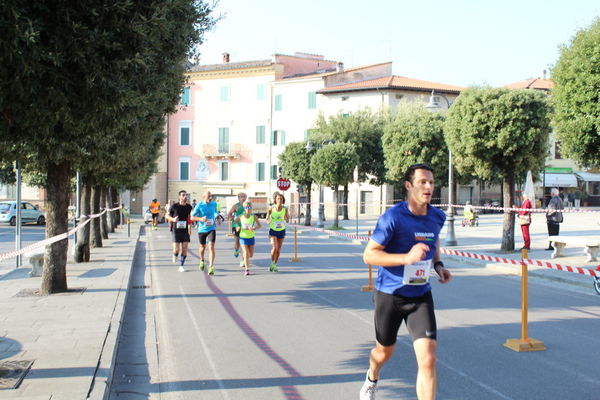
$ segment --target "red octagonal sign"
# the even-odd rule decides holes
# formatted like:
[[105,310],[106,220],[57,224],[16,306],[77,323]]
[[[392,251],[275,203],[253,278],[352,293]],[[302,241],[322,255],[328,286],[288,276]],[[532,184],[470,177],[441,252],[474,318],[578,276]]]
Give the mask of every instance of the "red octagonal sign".
[[290,183],[289,179],[283,178],[279,178],[276,183],[277,183],[278,190],[279,189],[283,191],[288,190],[290,187]]

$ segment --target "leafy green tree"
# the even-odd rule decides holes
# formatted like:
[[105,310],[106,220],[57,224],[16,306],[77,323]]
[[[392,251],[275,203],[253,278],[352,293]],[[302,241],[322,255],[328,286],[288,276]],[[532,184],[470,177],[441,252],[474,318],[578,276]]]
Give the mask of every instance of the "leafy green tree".
[[578,31],[569,44],[561,47],[559,60],[552,71],[552,78],[555,84],[552,94],[554,108],[553,121],[561,148],[561,152],[568,157],[587,167],[600,167],[600,101],[600,18],[596,18],[589,28]]
[[[336,143],[350,143],[354,145],[359,158],[357,165],[359,173],[359,181],[366,181],[377,186],[385,183],[385,169],[383,159],[382,139],[384,122],[388,116],[387,112],[374,113],[368,109],[345,114],[340,113],[326,119],[321,113],[309,135],[309,140],[319,144],[330,140]],[[348,200],[348,183],[353,181],[352,177],[348,182],[344,183],[344,198]],[[343,206],[344,219],[348,219],[348,209],[347,204]]]
[[334,143],[325,145],[315,153],[311,160],[310,167],[310,174],[314,182],[329,187],[334,191],[336,206],[335,208],[334,227],[339,228],[338,206],[339,202],[339,186],[343,185],[352,180],[353,171],[359,159],[355,146],[350,143]]
[[441,187],[447,183],[448,161],[448,149],[445,141],[443,129],[445,117],[443,113],[432,113],[420,104],[415,103],[401,102],[395,114],[384,127],[383,142],[383,148],[385,163],[385,167],[387,171],[386,179],[397,184],[401,184],[405,172],[410,165],[418,163],[427,163],[435,170],[436,186]]
[[[469,88],[461,93],[448,112],[445,127],[446,140],[453,155],[453,164],[460,173],[470,173],[482,179],[489,180],[496,176],[501,177],[503,181],[503,205],[509,208],[514,202],[514,179],[530,170],[534,175],[540,172],[544,165],[550,130],[548,115],[549,111],[548,100],[543,92],[532,90],[518,90],[483,88]],[[514,214],[506,210],[504,217],[503,232],[501,250],[508,251],[514,250]]]
[[[8,0],[0,4],[0,151],[0,161],[20,160],[25,168],[42,173],[47,177],[47,237],[67,232],[68,182],[74,170],[91,165],[102,168],[101,164],[94,165],[92,158],[100,155],[125,132],[124,127],[146,116],[142,110],[149,109],[154,116],[163,105],[170,104],[171,110],[176,105],[183,80],[184,62],[201,41],[203,34],[213,23],[208,6],[201,1],[194,0],[109,2],[102,0],[87,0],[43,2],[27,2]],[[67,290],[66,273],[67,240],[47,246],[41,290],[45,294]],[[158,106],[151,102],[158,97],[143,95],[150,92],[160,93]]]
[[284,150],[279,156],[279,161],[283,171],[283,175],[288,178],[303,186],[307,194],[307,202],[304,226],[310,226],[311,222],[311,188],[313,180],[310,174],[310,163],[312,152],[306,149],[307,142],[292,142],[287,145]]

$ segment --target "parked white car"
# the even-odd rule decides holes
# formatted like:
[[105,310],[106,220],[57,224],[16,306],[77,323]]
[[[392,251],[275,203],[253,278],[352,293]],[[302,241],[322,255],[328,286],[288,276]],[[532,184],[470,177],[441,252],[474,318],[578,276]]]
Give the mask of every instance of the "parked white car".
[[[44,225],[46,221],[45,213],[39,210],[39,208],[28,202],[23,201],[21,204],[21,218],[23,223],[34,222],[40,225]],[[16,201],[2,201],[0,204],[0,222],[8,223],[12,226],[16,225]]]

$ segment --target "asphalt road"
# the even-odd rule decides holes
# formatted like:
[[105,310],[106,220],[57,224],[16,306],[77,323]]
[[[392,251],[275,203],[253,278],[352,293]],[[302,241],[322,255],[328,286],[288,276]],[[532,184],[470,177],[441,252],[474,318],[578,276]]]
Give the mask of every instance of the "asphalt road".
[[[127,306],[111,399],[249,399],[300,399],[313,400],[356,399],[368,365],[368,353],[374,341],[372,294],[359,291],[367,281],[367,268],[361,261],[362,246],[311,235],[300,235],[298,247],[302,262],[290,263],[293,239],[288,233],[278,274],[268,272],[269,248],[265,228],[259,235],[251,275],[245,277],[231,251],[232,240],[220,232],[217,239],[217,274],[213,277],[197,270],[198,238],[192,237],[192,251],[186,264],[189,272],[179,273],[171,262],[170,236],[163,226],[159,231],[148,231],[142,238]],[[600,383],[595,366],[600,358],[600,297],[591,292],[531,279],[529,287],[529,337],[543,341],[548,350],[519,354],[501,345],[508,339],[520,337],[520,278],[495,270],[452,262],[447,263],[454,273],[454,280],[446,285],[433,282],[438,324],[438,399],[472,400],[491,399],[599,399]],[[402,326],[395,355],[383,369],[377,399],[415,399],[416,363],[406,328]]]
[[[21,226],[21,234],[22,248],[30,244],[43,240],[45,237],[45,226],[41,226],[33,224],[27,224]],[[15,234],[16,236],[16,226],[11,226],[8,224],[0,224],[0,253],[12,251],[16,249]],[[16,261],[15,257],[10,259],[0,261],[0,275],[1,275],[16,267]]]

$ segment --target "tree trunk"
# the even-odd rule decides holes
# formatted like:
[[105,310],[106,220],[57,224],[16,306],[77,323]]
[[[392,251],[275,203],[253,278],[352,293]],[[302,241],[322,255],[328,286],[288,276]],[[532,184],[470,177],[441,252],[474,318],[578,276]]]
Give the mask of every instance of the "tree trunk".
[[338,210],[339,204],[339,187],[336,185],[334,188],[335,208],[335,214],[333,224],[334,227],[338,228],[339,226],[339,214]]
[[[101,211],[110,209],[107,194],[107,189],[105,185],[101,185],[100,200]],[[108,239],[108,230],[109,232],[108,223],[108,211],[100,217],[101,219],[101,234],[103,239]]]
[[[503,228],[503,232],[501,248],[502,251],[514,251],[514,233],[515,221],[514,212],[510,211],[504,211]],[[510,176],[503,179],[503,207],[511,207],[514,203],[513,192],[514,194],[514,174],[510,174]]]
[[[117,207],[121,205],[121,204],[118,191],[116,188],[113,188],[112,197],[113,195],[113,202],[114,206],[112,207]],[[122,213],[122,209],[118,209],[120,210],[115,211],[115,227],[117,227],[122,224],[121,217]]]
[[307,203],[305,213],[305,220],[304,225],[306,226],[310,226],[311,224],[311,209],[312,211],[311,202],[311,189],[312,185],[309,184],[307,187]]
[[[108,232],[110,233],[114,233],[115,231],[115,215],[116,217],[115,211],[110,211],[108,214]],[[113,198],[113,194],[114,190],[112,187],[108,187],[107,190],[107,207],[110,209],[115,208],[115,203]]]
[[[58,165],[50,164],[47,167],[47,179],[48,177],[46,212],[46,237],[51,237],[62,234],[68,231],[68,204],[70,173],[70,166],[68,162],[64,161]],[[40,290],[42,295],[48,295],[53,293],[62,292],[67,290],[66,268],[68,248],[68,240],[65,239],[46,246],[45,251],[43,272]]]
[[[77,244],[75,248],[75,262],[79,263],[82,262],[88,262],[90,259],[90,225],[87,224],[77,232]],[[86,222],[91,214],[91,190],[93,183],[93,178],[85,174],[82,178],[80,206],[81,208],[81,215],[79,224],[82,224]]]
[[[91,220],[91,247],[97,248],[98,247],[102,247],[101,218],[96,217]],[[101,189],[99,185],[93,185],[92,190],[92,214],[98,214],[100,211],[100,201]]]
[[344,193],[344,203],[345,203],[343,207],[343,220],[349,220],[348,211],[349,188],[349,185],[345,183],[343,191]]

